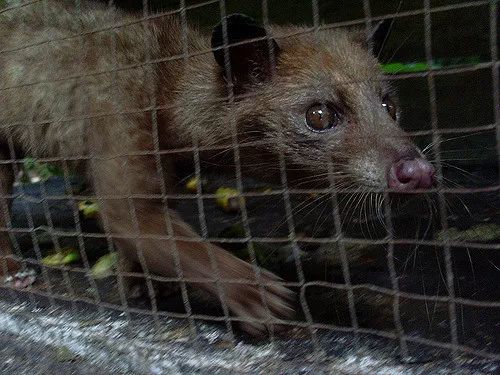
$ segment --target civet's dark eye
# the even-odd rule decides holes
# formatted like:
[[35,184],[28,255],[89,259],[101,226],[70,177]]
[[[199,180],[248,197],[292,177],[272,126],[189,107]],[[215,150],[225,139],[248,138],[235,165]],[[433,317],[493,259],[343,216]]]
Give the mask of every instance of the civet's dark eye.
[[310,129],[314,131],[319,132],[325,131],[334,127],[337,125],[341,117],[340,113],[336,110],[329,107],[323,104],[314,104],[307,110],[306,115],[306,121],[307,125]]
[[387,111],[393,120],[396,120],[397,116],[397,110],[396,106],[392,100],[387,96],[385,96],[382,100],[382,105]]

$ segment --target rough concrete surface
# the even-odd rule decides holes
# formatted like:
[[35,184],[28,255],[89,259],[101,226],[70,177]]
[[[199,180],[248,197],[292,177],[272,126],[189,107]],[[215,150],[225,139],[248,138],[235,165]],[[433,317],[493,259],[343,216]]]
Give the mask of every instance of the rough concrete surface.
[[[459,359],[459,365],[456,369],[442,351],[435,349],[429,352],[415,350],[416,355],[404,362],[397,359],[397,349],[393,341],[361,335],[357,349],[352,334],[330,332],[318,333],[319,352],[314,350],[310,339],[300,337],[261,343],[250,342],[243,338],[237,338],[234,345],[228,340],[223,327],[197,324],[198,336],[192,341],[184,321],[162,318],[156,322],[146,315],[126,316],[115,311],[98,311],[85,304],[76,304],[71,308],[62,306],[58,308],[33,307],[33,302],[21,302],[22,298],[15,302],[0,302],[0,374],[222,374],[311,374],[493,374],[498,372],[498,363],[464,356]],[[7,298],[5,289],[0,291]]]

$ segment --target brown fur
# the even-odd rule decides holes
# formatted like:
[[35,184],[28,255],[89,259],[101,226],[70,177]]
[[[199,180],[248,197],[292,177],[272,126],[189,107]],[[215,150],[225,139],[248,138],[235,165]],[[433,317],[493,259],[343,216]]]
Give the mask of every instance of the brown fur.
[[[172,189],[174,159],[163,160],[163,172],[159,174],[156,156],[137,153],[191,146],[194,139],[201,145],[231,144],[231,117],[236,120],[241,133],[270,143],[258,152],[273,155],[283,153],[289,162],[315,173],[322,169],[331,156],[350,177],[366,185],[385,186],[386,161],[412,147],[398,126],[380,105],[380,97],[390,90],[379,81],[380,75],[376,60],[358,40],[357,34],[341,30],[335,30],[280,39],[279,35],[301,30],[297,28],[272,28],[280,49],[275,74],[267,81],[253,81],[244,91],[255,95],[232,102],[222,99],[226,92],[220,68],[213,59],[208,38],[190,27],[187,39],[188,53],[197,55],[186,59],[180,57],[152,65],[142,63],[148,58],[155,59],[182,55],[182,30],[176,19],[160,18],[145,25],[139,22],[101,32],[88,32],[117,23],[126,23],[134,20],[120,13],[99,8],[79,12],[49,0],[46,9],[41,2],[0,15],[0,50],[13,50],[0,55],[0,136],[3,141],[12,140],[16,147],[33,156],[55,156],[67,159],[84,159],[83,167],[102,204],[102,220],[111,233],[122,255],[134,263],[144,261],[143,267],[156,274],[175,276],[175,248],[184,277],[206,279],[200,286],[214,294],[218,293],[209,256],[211,251],[223,283],[222,290],[232,312],[241,317],[265,319],[269,316],[256,286],[226,282],[230,279],[256,280],[253,267],[216,246],[205,242],[169,208],[167,217],[161,200],[144,198],[112,199],[133,195],[159,194]],[[311,134],[303,125],[303,112],[312,99],[342,101],[348,110],[349,127],[329,134]],[[274,275],[262,270],[261,283],[268,283],[266,302],[272,317],[291,317],[290,292],[278,284]],[[2,195],[8,194],[12,181],[12,172],[2,165]],[[13,266],[6,241],[2,240],[1,252],[10,272]],[[243,326],[251,333],[261,332],[265,324],[253,322]],[[154,114],[146,109],[153,105],[163,107],[157,112],[158,140],[156,144]],[[185,238],[176,240],[153,238],[168,233]],[[8,148],[3,148],[2,158],[11,159]],[[69,36],[87,32],[82,38]],[[130,69],[110,70],[133,65]],[[30,44],[36,45],[28,48],[18,48]],[[0,225],[5,228],[5,218]]]

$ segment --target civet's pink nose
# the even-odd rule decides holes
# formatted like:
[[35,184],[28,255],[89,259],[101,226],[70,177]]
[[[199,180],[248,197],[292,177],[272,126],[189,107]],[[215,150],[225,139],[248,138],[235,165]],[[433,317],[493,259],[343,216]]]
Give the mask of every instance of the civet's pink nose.
[[389,188],[399,191],[406,191],[416,189],[424,189],[432,187],[435,182],[435,170],[431,163],[420,157],[409,160],[400,160],[392,165],[388,173],[388,184]]

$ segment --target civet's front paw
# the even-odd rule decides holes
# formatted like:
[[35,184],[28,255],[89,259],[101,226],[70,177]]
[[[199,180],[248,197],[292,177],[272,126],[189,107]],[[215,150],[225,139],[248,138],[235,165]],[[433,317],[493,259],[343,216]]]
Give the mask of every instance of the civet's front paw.
[[[278,319],[285,320],[293,318],[295,314],[294,306],[295,298],[295,294],[290,290],[284,286],[279,284],[280,279],[275,275],[267,271],[261,269],[260,276],[260,285],[239,283],[240,284],[225,284],[225,296],[228,302],[228,306],[233,314],[245,320],[239,325],[243,330],[254,336],[261,337],[266,336],[271,329],[276,330],[278,327],[271,321]],[[238,278],[255,281],[255,273],[249,264],[248,270],[245,270],[246,275],[239,275]]]

